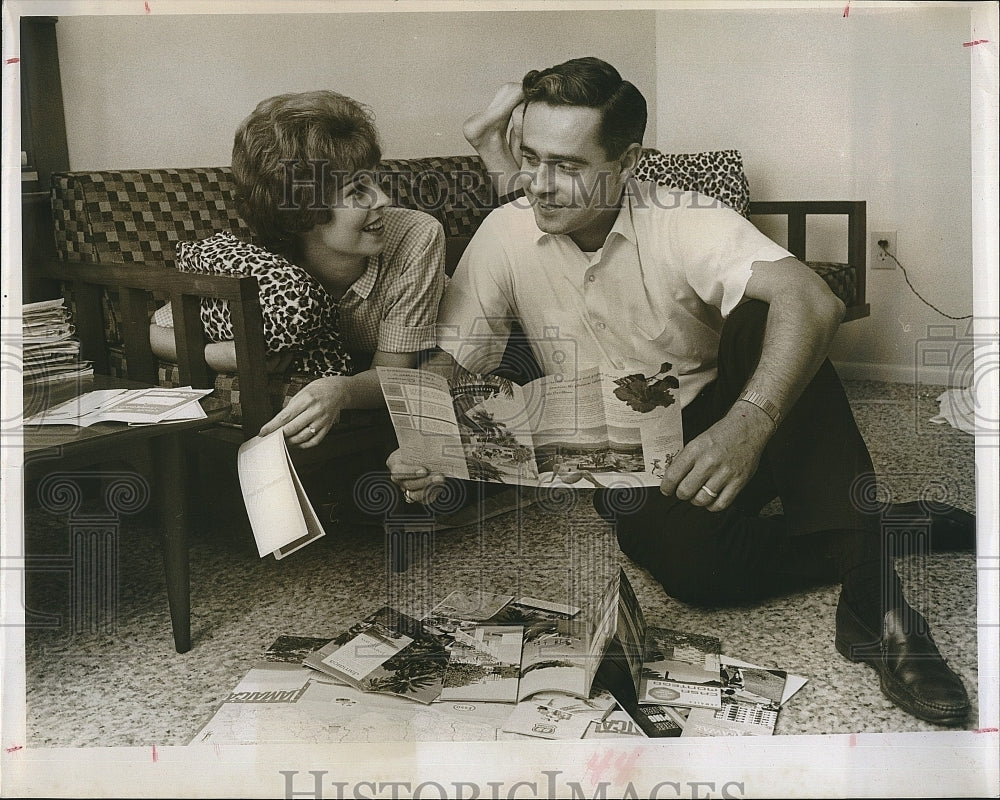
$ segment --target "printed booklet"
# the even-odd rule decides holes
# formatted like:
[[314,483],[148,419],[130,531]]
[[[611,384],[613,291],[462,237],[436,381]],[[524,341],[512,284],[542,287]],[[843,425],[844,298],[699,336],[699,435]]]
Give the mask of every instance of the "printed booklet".
[[696,736],[772,735],[776,722],[786,684],[787,674],[783,671],[751,666],[742,666],[722,658],[723,679],[721,707],[716,710],[705,708],[692,708],[681,736],[685,737]]
[[681,410],[673,392],[679,384],[671,363],[663,363],[657,373],[612,376],[595,368],[581,372],[574,380],[560,376],[544,377],[523,386],[494,375],[467,375],[450,383],[441,376],[422,370],[378,366],[378,375],[399,445],[413,462],[450,477],[500,483],[543,485],[557,482],[579,488],[658,485],[666,468],[683,445]]
[[265,437],[257,436],[240,445],[237,458],[239,478],[245,505],[259,554],[262,558],[270,553],[277,559],[281,559],[325,535],[325,531],[303,488],[289,454],[282,430],[278,429]]
[[94,390],[72,398],[25,420],[25,425],[72,425],[80,427],[88,427],[99,422],[125,422],[132,425],[151,424],[193,419],[204,419],[206,414],[198,401],[214,390],[210,389],[152,387],[144,389],[126,389]]

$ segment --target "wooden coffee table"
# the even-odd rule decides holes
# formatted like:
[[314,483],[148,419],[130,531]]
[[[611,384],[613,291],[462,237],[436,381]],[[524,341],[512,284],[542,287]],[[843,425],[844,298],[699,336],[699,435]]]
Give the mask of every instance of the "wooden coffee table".
[[[56,471],[66,471],[89,468],[100,462],[113,460],[136,447],[148,446],[153,466],[153,473],[150,493],[159,510],[167,593],[176,652],[181,653],[190,650],[190,579],[188,553],[188,494],[185,488],[185,461],[182,440],[183,434],[211,426],[229,417],[230,405],[209,396],[200,401],[207,416],[203,419],[137,426],[114,422],[99,423],[86,428],[67,425],[23,426],[25,481],[37,479]],[[150,388],[145,384],[102,376],[47,387],[44,399],[25,397],[25,413],[29,415],[90,390],[122,388]]]

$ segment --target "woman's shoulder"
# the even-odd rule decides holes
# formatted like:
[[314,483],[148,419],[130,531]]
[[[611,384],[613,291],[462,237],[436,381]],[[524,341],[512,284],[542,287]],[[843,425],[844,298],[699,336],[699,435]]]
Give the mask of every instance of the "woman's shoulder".
[[382,253],[389,264],[397,264],[401,269],[407,263],[424,260],[428,256],[443,263],[445,244],[444,230],[440,222],[427,213],[410,209],[394,207],[387,207],[384,212],[385,228],[385,246]]
[[385,209],[384,216],[386,226],[387,238],[403,238],[408,236],[427,235],[432,235],[440,231],[443,236],[443,229],[441,223],[428,213],[412,209],[390,206]]

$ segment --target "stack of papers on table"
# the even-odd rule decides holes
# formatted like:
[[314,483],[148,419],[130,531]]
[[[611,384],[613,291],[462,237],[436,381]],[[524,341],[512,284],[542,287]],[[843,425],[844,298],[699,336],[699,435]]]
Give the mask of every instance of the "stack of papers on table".
[[80,342],[73,337],[75,330],[71,323],[69,311],[65,307],[63,298],[24,304],[22,308],[22,381],[27,386],[93,375],[92,362],[80,360]]

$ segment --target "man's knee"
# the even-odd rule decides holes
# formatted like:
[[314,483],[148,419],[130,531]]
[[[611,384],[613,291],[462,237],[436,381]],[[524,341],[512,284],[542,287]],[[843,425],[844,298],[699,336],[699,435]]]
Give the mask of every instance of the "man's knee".
[[687,526],[667,527],[651,524],[651,520],[628,515],[619,515],[615,527],[620,548],[624,554],[637,564],[647,569],[671,597],[691,605],[712,607],[737,601],[745,594],[738,577],[727,568],[728,557],[723,548],[717,546],[718,538],[705,531],[691,533]]

